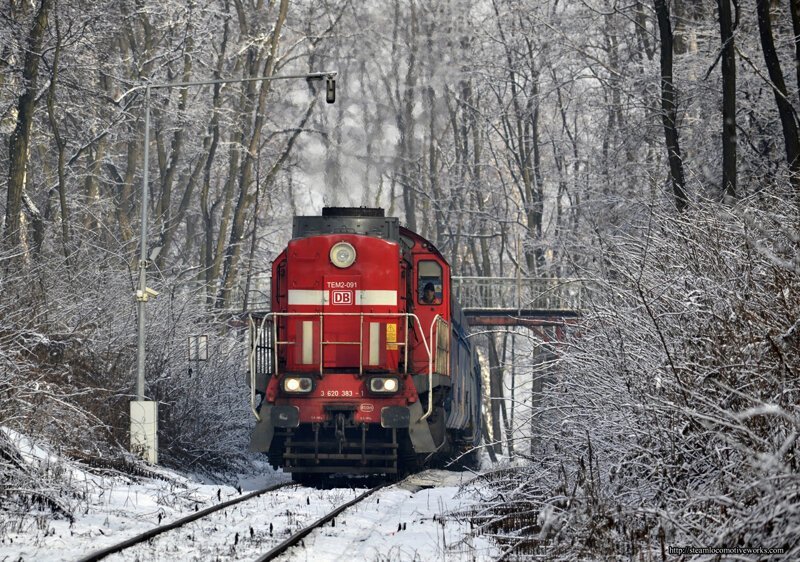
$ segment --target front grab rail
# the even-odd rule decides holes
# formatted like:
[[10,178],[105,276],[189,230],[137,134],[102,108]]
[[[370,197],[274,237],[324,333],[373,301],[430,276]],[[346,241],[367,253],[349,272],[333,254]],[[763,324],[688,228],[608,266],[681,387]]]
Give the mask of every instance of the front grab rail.
[[[429,334],[431,345],[431,349],[429,349],[428,358],[429,362],[428,367],[428,404],[427,411],[420,417],[419,421],[425,420],[433,413],[433,355],[432,348],[436,345],[437,359],[439,350],[438,346],[439,332],[439,327],[442,326],[449,329],[449,326],[444,318],[440,314],[436,314],[431,323]],[[446,368],[449,376],[449,352],[446,359],[447,363]],[[434,339],[434,327],[436,330],[436,339]],[[424,341],[424,333],[423,338]]]
[[[400,318],[411,319],[416,325],[428,359],[428,383],[429,387],[428,410],[419,420],[423,420],[430,416],[433,410],[432,396],[433,364],[433,331],[436,326],[438,337],[438,327],[437,320],[441,320],[446,326],[443,318],[437,314],[430,327],[430,346],[421,323],[416,313],[373,313],[317,312],[270,312],[263,315],[260,325],[255,333],[251,332],[257,327],[253,314],[248,315],[251,334],[251,347],[248,359],[248,364],[250,371],[250,408],[258,422],[262,419],[255,405],[256,385],[256,367],[255,356],[260,334],[270,319],[273,330],[272,344],[273,350],[273,376],[278,376],[278,346],[295,344],[297,342],[285,341],[279,341],[277,337],[277,323],[275,319],[279,317],[320,317],[320,375],[323,375],[324,351],[324,345],[359,345],[359,373],[363,373],[363,321],[365,317]],[[359,342],[325,342],[323,335],[323,318],[332,316],[355,317],[360,317],[360,331],[362,335]],[[409,328],[404,329],[404,342],[394,342],[404,347],[404,364],[405,374],[409,374],[408,350],[409,346],[408,342]]]
[[259,340],[259,336],[262,331],[267,321],[268,315],[262,319],[260,327],[254,332],[255,322],[252,314],[248,316],[248,326],[249,328],[251,349],[248,355],[248,365],[250,377],[250,409],[259,423],[262,419],[255,403],[256,399],[256,363],[255,358]]

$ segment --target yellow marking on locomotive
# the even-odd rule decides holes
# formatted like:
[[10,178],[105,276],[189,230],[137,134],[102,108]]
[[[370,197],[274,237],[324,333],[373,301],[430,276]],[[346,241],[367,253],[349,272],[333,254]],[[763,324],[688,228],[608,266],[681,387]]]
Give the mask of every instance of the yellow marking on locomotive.
[[386,328],[386,334],[387,350],[398,350],[397,339],[397,325],[394,323],[387,323]]

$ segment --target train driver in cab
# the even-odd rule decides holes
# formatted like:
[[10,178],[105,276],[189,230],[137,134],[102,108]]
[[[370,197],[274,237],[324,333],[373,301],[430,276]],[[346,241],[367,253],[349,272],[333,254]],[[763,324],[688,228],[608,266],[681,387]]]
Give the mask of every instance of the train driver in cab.
[[422,296],[421,301],[424,304],[436,304],[437,302],[434,285],[429,281],[424,287]]

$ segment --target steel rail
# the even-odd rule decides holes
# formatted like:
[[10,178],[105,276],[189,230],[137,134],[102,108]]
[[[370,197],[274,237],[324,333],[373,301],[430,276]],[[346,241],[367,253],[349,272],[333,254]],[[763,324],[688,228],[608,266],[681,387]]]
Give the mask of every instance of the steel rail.
[[340,506],[299,531],[260,557],[256,559],[256,562],[264,562],[272,560],[300,542],[304,538],[316,529],[321,528],[324,524],[328,522],[348,508],[362,501],[377,491],[392,484],[393,483],[383,483],[367,491],[346,503]]
[[164,532],[178,528],[188,523],[201,518],[207,515],[252,498],[277,489],[289,486],[296,485],[292,482],[286,482],[267,487],[219,504],[210,507],[197,512],[168,524],[154,528],[114,545],[96,551],[78,560],[78,562],[93,562],[102,559],[111,554],[119,552],[137,544],[144,542]]

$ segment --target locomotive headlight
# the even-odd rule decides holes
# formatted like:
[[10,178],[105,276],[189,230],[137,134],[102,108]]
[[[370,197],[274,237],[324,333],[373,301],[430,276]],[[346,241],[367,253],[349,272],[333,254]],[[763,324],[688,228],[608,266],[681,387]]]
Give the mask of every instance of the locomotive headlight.
[[311,391],[313,387],[312,380],[307,377],[286,377],[283,382],[283,390],[288,393],[307,393]]
[[398,391],[399,387],[399,382],[397,378],[393,377],[374,377],[370,379],[369,386],[371,392],[378,393],[394,393]]
[[346,242],[338,242],[330,249],[330,260],[337,268],[346,268],[352,265],[356,258],[356,252],[354,247],[350,244]]

